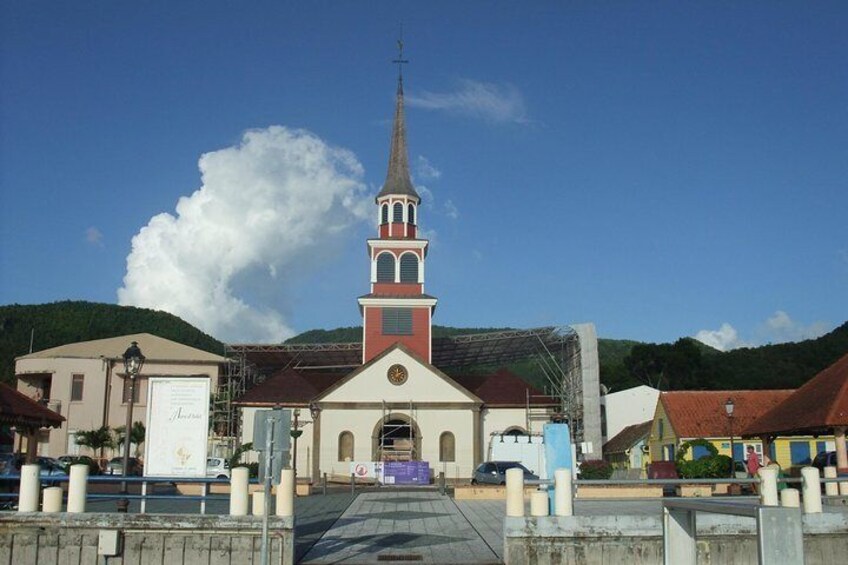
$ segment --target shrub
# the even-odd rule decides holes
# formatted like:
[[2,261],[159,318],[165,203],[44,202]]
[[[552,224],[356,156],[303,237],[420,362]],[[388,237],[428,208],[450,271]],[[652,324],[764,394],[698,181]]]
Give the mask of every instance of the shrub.
[[[704,439],[696,439],[682,443],[675,458],[678,475],[682,478],[696,479],[701,478],[724,478],[730,476],[731,458],[724,455],[719,455],[716,446]],[[709,455],[703,456],[697,460],[686,460],[685,456],[693,446],[701,446],[709,451]]]
[[580,465],[578,478],[586,480],[605,480],[609,479],[613,471],[612,467],[608,462],[601,460],[588,460],[582,462]]

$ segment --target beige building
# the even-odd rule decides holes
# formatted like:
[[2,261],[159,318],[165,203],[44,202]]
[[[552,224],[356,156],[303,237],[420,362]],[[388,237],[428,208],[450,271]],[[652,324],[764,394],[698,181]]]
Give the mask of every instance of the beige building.
[[59,429],[42,429],[38,436],[38,454],[53,457],[69,454],[79,454],[82,448],[75,443],[75,432],[96,429],[106,425],[113,427],[125,425],[129,393],[122,355],[132,341],[136,341],[146,358],[142,372],[138,378],[134,396],[133,421],[146,424],[148,379],[152,377],[206,377],[210,379],[210,389],[215,393],[223,371],[224,357],[181,344],[147,333],[141,333],[65,345],[33,353],[16,358],[17,389],[25,395],[42,403],[66,419]]

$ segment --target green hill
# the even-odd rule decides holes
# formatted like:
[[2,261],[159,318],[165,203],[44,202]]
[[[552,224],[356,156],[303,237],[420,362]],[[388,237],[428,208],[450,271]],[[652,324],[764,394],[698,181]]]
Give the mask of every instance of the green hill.
[[40,305],[14,305],[0,306],[0,381],[14,383],[14,357],[30,353],[30,341],[32,337],[32,350],[37,351],[70,343],[112,337],[119,335],[146,332],[207,351],[219,354],[223,353],[223,344],[172,314],[160,311],[131,307],[79,301],[65,301]]

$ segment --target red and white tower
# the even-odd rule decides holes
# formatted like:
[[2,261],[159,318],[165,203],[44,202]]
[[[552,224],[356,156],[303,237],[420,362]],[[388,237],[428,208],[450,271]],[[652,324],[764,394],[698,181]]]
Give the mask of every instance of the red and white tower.
[[[377,209],[378,237],[367,241],[371,267],[371,292],[358,299],[363,318],[363,364],[397,343],[403,344],[428,364],[431,360],[431,320],[437,299],[424,293],[424,266],[429,241],[418,238],[419,206],[421,200],[410,179],[404,115],[402,73],[399,73],[395,113],[386,181],[376,198]],[[401,56],[397,64],[405,62]]]

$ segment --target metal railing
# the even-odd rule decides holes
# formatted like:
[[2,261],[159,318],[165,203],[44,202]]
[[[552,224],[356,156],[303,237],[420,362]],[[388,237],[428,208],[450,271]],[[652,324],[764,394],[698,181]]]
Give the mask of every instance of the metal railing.
[[697,561],[697,544],[696,517],[699,512],[750,517],[756,519],[758,564],[763,565],[804,565],[803,548],[802,517],[800,509],[783,507],[742,504],[712,500],[677,499],[664,501],[663,506],[663,545],[665,565],[695,565]]

